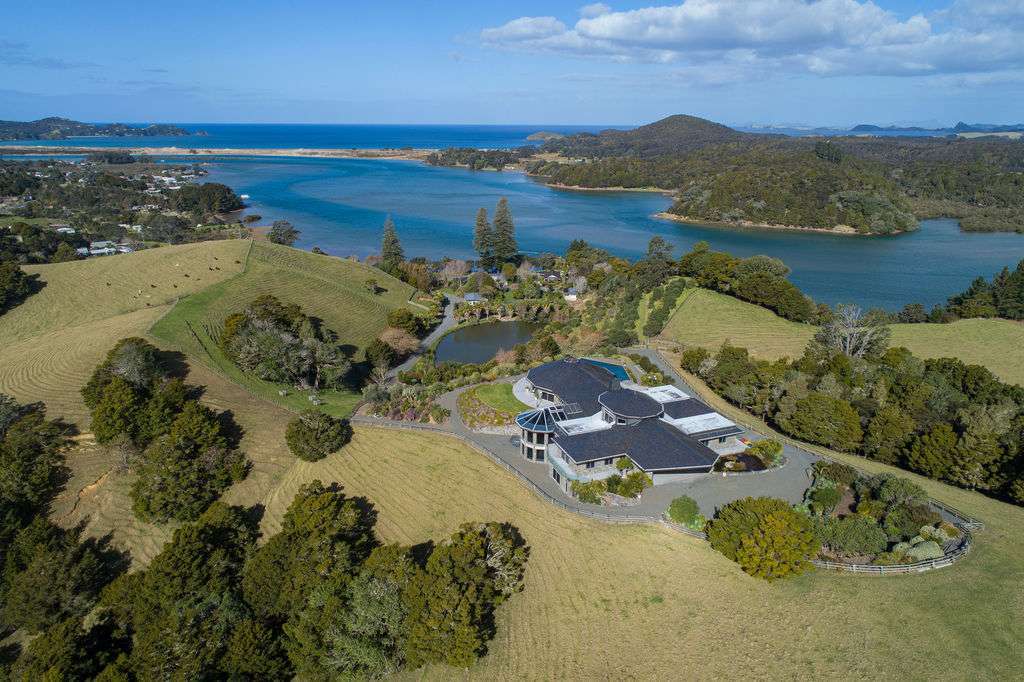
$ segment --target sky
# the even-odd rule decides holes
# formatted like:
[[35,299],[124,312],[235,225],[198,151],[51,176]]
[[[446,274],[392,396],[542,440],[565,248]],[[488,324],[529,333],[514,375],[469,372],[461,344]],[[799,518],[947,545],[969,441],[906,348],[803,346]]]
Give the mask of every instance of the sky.
[[766,124],[844,126],[858,123],[948,125],[958,122],[1024,123],[1024,0],[688,0],[675,4],[648,1],[583,4],[556,0],[507,2],[377,1],[295,1],[55,2],[7,2],[0,23],[0,119],[21,120],[57,115],[88,121],[166,122],[429,123],[634,125],[682,112],[734,125]]

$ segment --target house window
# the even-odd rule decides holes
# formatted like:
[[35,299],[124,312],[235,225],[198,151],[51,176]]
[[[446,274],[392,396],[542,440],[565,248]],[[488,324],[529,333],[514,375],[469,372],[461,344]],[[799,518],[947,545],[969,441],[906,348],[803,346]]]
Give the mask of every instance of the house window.
[[617,420],[617,424],[623,425],[626,424],[626,419],[622,418],[618,418]]
[[612,465],[614,461],[614,458],[606,458],[603,462],[604,465]]
[[527,459],[533,460],[534,458],[534,449],[531,447],[526,447],[526,455]]
[[596,462],[592,461],[586,463],[586,467],[587,469],[591,469],[595,468]]
[[543,449],[537,449],[535,452],[535,460],[539,462],[543,462],[545,458]]
[[720,437],[718,440],[719,443],[724,443],[727,441],[727,437]]
[[561,477],[558,471],[552,468],[551,473],[552,473],[552,477],[556,482],[560,483],[561,481]]

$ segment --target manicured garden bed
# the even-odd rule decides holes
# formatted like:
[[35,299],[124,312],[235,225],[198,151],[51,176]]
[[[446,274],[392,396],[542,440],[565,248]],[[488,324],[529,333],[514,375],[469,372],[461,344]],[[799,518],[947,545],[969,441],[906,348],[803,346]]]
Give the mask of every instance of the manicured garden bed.
[[515,415],[530,408],[516,399],[512,392],[512,384],[503,382],[502,383],[484,384],[466,390],[458,397],[458,407],[464,423],[471,429],[512,427]]

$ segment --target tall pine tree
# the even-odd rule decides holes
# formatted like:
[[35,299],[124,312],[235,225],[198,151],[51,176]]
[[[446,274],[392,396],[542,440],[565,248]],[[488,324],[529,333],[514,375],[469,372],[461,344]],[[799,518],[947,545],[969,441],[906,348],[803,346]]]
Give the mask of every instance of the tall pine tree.
[[389,214],[385,220],[383,233],[381,269],[395,276],[399,276],[401,264],[405,261],[404,253],[396,232],[395,226]]
[[515,239],[514,226],[507,199],[503,197],[498,202],[494,216],[493,238],[492,247],[495,263],[499,264],[514,261],[518,253],[518,246]]
[[488,220],[486,208],[480,208],[478,211],[474,231],[474,240],[473,245],[474,249],[478,254],[481,267],[490,269],[495,263],[494,252],[494,234]]

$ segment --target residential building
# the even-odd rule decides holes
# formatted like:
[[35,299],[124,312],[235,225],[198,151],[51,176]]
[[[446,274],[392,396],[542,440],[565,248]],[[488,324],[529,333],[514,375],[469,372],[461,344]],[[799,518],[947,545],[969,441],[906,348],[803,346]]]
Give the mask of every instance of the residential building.
[[517,415],[516,422],[520,429],[521,452],[525,459],[548,464],[550,476],[570,495],[572,481],[585,482],[608,477],[617,472],[616,462],[625,456],[638,469],[648,474],[655,485],[707,475],[721,455],[742,451],[747,446],[738,438],[743,429],[675,386],[644,387],[632,382],[620,366],[585,359],[565,358],[535,367],[513,387],[517,398],[536,408]]

